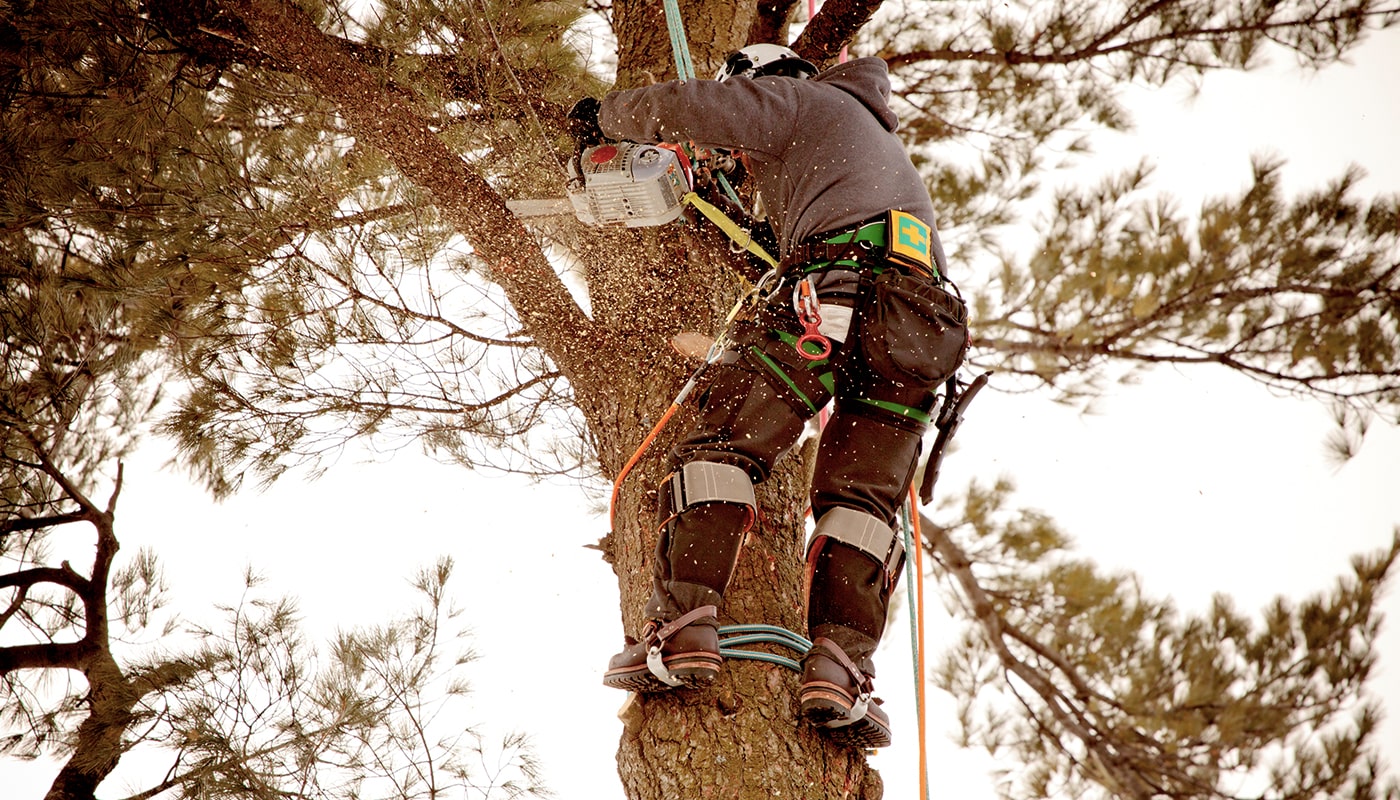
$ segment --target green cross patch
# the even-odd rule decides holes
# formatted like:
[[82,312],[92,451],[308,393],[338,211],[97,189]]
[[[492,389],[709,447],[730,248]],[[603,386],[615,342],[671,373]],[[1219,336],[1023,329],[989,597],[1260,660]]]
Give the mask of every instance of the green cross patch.
[[931,269],[931,256],[930,251],[931,231],[928,225],[911,214],[896,210],[891,210],[889,220],[889,234],[886,256],[895,261]]

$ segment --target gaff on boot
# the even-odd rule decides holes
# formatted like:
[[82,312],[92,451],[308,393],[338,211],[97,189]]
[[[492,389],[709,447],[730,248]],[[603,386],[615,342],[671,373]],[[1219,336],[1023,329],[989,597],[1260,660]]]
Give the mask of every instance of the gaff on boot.
[[606,686],[639,692],[665,691],[674,688],[691,688],[709,684],[717,677],[722,663],[719,647],[715,606],[704,606],[695,609],[670,622],[650,621],[644,630],[641,641],[630,642],[624,650],[611,659],[603,680]]
[[829,639],[817,638],[803,660],[802,682],[799,691],[799,705],[802,716],[819,727],[839,744],[870,748],[888,747],[892,740],[889,718],[880,706],[880,700],[873,697],[873,675],[856,664],[839,645]]

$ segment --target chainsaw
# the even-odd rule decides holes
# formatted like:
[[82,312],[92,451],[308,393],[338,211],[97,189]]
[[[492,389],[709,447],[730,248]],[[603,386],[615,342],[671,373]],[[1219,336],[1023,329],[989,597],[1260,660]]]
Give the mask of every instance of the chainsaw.
[[569,163],[568,198],[507,201],[507,207],[519,216],[528,217],[573,213],[584,224],[597,227],[617,226],[644,227],[664,225],[680,217],[684,198],[691,190],[693,179],[688,159],[671,148],[625,141],[599,144],[582,148]]

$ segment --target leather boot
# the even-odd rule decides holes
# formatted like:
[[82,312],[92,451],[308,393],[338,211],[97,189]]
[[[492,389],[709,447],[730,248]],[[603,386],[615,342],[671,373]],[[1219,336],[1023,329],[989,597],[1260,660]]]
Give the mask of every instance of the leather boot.
[[610,660],[603,682],[607,686],[637,692],[654,692],[709,685],[718,675],[722,660],[719,650],[717,608],[711,604],[695,609],[671,621],[653,620],[646,624],[641,641],[630,640],[625,649]]
[[867,658],[862,658],[860,666],[838,645],[828,638],[817,638],[802,662],[802,677],[799,693],[800,714],[839,744],[873,749],[890,746],[892,740],[889,718],[880,706],[881,700],[873,697],[873,667]]

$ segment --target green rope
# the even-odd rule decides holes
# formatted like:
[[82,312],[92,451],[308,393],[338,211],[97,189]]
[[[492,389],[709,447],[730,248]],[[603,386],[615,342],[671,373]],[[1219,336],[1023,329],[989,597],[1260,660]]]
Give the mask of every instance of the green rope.
[[812,646],[809,640],[789,630],[776,626],[757,624],[740,624],[719,627],[719,634],[724,637],[720,641],[720,654],[727,658],[754,660],[781,665],[799,673],[802,669],[799,661],[782,655],[760,651],[737,649],[751,644],[768,644],[786,647],[795,651],[800,655],[805,654]]
[[738,207],[743,208],[743,203],[740,199],[723,172],[716,171],[715,176],[719,184],[731,201]]
[[695,77],[695,72],[677,0],[663,0],[667,25],[673,52],[678,78],[682,81]]
[[[695,70],[680,11],[678,0],[663,0],[666,21],[678,78],[683,82],[696,76]],[[777,262],[753,242],[748,230],[742,229],[731,221],[717,208],[701,200],[692,192],[688,198],[694,206],[719,226],[740,247],[748,250],[776,268]],[[742,209],[743,203],[723,173],[716,172],[717,181],[729,199]]]
[[799,661],[784,656],[758,651],[727,649],[722,648],[720,652],[723,657],[732,659],[760,661],[780,665],[796,672],[801,672],[801,665]]
[[[781,644],[799,652],[804,653],[811,648],[812,644],[810,640],[794,632],[777,626],[758,624],[738,624],[721,627],[718,631],[722,634],[757,635],[761,640],[776,644]],[[778,638],[782,641],[773,641]]]

